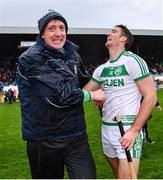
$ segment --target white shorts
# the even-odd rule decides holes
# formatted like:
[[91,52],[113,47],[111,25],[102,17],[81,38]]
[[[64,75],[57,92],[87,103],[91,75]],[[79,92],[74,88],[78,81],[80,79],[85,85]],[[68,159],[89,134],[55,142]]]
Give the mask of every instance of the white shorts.
[[[103,124],[102,127],[102,141],[103,151],[106,156],[113,158],[117,157],[117,158],[121,159],[126,158],[125,150],[122,149],[122,146],[119,140],[120,140],[121,136],[120,132],[118,127],[108,127],[108,126]],[[133,158],[140,158],[141,156],[143,140],[142,132],[141,132],[136,140],[134,145],[132,149],[130,151],[132,159]],[[125,132],[129,127],[128,125],[128,127],[124,127]]]

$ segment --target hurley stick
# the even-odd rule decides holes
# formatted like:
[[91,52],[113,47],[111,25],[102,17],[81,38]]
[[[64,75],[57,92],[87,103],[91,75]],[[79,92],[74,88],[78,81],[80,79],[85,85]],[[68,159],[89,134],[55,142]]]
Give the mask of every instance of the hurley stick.
[[[133,163],[131,156],[130,151],[129,151],[125,149],[125,151],[127,158],[129,167],[130,175],[132,179],[137,179],[137,177]],[[121,135],[122,136],[125,134],[122,121],[121,122],[121,117],[117,117],[119,116],[115,117],[115,119],[114,119],[118,124]]]

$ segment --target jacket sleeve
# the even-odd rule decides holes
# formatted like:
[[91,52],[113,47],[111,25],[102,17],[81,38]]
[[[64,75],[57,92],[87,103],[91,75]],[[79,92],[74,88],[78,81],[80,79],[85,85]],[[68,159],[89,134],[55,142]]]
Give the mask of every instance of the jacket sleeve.
[[80,88],[83,88],[85,85],[86,84],[90,81],[91,77],[92,76],[88,74],[85,69],[84,66],[83,62],[81,58],[77,52],[75,52],[75,56],[79,64],[78,65],[78,76],[79,84]]
[[66,107],[83,103],[83,93],[79,87],[78,86],[78,82],[77,78],[72,72],[69,68],[70,67],[66,66],[62,60],[57,60],[53,59],[46,63],[41,63],[33,62],[34,60],[32,59],[28,60],[28,61],[22,57],[18,62],[17,69],[18,73],[17,78],[18,87],[21,82],[20,80],[22,77],[24,81],[28,81],[29,85],[36,89],[34,93],[41,98],[47,103],[55,106],[62,107]]

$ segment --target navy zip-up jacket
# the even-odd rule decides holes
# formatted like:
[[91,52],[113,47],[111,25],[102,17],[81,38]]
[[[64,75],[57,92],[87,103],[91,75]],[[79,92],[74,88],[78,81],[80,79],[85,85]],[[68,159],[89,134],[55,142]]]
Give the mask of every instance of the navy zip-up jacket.
[[22,125],[22,134],[24,140],[52,140],[58,138],[72,137],[76,137],[84,134],[86,130],[86,126],[84,117],[83,102],[83,93],[79,86],[80,82],[86,82],[89,80],[88,76],[85,72],[81,63],[80,57],[77,53],[78,46],[67,40],[64,46],[64,51],[62,52],[54,49],[45,44],[43,40],[38,36],[36,44],[31,47],[20,56],[18,61],[17,68],[17,82],[19,90],[20,101],[21,105]]

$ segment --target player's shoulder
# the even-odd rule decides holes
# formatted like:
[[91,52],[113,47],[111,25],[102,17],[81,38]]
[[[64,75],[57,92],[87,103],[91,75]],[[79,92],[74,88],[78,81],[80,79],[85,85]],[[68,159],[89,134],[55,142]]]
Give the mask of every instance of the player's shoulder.
[[137,63],[143,61],[144,61],[141,57],[134,53],[130,51],[124,51],[124,53],[123,54],[126,60],[127,61],[131,63]]
[[125,51],[124,50],[123,55],[127,58],[133,59],[137,57],[139,55],[132,53],[134,52],[129,51]]

